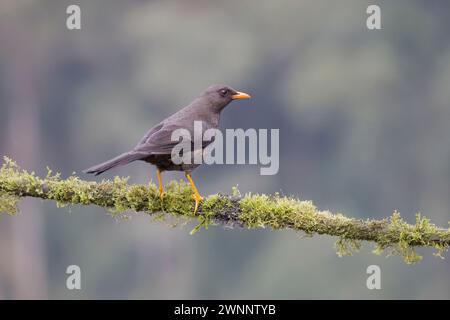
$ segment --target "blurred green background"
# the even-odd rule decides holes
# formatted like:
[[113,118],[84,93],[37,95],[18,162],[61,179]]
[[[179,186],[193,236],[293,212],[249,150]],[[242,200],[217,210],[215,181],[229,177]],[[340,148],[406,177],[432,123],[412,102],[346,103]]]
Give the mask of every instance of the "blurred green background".
[[[44,176],[47,166],[67,176],[133,147],[146,130],[186,104],[211,83],[223,83],[252,94],[250,103],[232,104],[223,113],[222,128],[280,128],[280,174],[261,177],[257,166],[203,166],[193,174],[203,195],[229,191],[237,184],[242,192],[267,193],[279,192],[313,200],[318,207],[360,218],[383,218],[398,209],[410,223],[418,210],[438,224],[447,227],[450,214],[450,44],[450,1],[277,0],[229,1],[116,1],[4,0],[0,2],[0,155],[9,155],[23,167]],[[323,236],[305,239],[291,231],[226,230],[216,226],[190,237],[191,226],[172,229],[142,214],[127,220],[109,218],[103,209],[94,207],[56,208],[54,203],[25,199],[19,216],[0,215],[0,298],[289,298],[450,298],[449,262],[432,256],[432,250],[419,250],[426,256],[420,264],[409,266],[399,258],[371,255],[372,245],[365,244],[360,254],[338,259],[333,248],[334,238]],[[154,169],[140,162],[107,173],[104,177],[129,176],[132,184],[156,180]],[[68,291],[65,286],[67,265],[80,265],[82,273],[82,290]],[[81,5],[82,30],[72,31],[66,29],[66,7],[71,4]],[[366,28],[366,9],[369,4],[381,5],[382,30],[371,31]],[[382,290],[366,289],[366,268],[373,263],[381,266]],[[182,174],[165,174],[165,181],[183,178]]]

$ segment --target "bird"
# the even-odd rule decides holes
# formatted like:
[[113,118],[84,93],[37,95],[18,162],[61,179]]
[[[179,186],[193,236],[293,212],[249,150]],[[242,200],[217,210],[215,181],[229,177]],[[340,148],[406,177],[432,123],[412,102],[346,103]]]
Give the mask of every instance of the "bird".
[[[194,129],[194,121],[200,121],[202,130],[215,129],[219,128],[220,115],[224,108],[234,100],[247,99],[252,97],[248,94],[234,89],[227,85],[211,85],[188,105],[151,128],[141,139],[134,148],[112,159],[84,170],[83,173],[98,175],[115,167],[125,165],[135,161],[143,161],[156,166],[156,171],[159,187],[159,194],[162,201],[165,194],[162,177],[163,171],[184,171],[186,177],[190,184],[195,202],[194,215],[197,213],[199,205],[203,198],[200,194],[192,178],[192,171],[197,168],[200,164],[191,161],[191,163],[180,163],[172,161],[172,150],[178,143],[178,141],[172,141],[172,133],[178,129],[186,129],[193,137]],[[202,141],[201,146],[202,150],[214,140],[209,141]]]

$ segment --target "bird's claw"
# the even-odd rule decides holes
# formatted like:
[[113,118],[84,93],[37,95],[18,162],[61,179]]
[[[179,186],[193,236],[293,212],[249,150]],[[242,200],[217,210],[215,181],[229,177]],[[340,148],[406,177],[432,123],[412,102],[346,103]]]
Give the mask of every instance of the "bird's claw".
[[200,202],[201,202],[205,199],[201,196],[196,194],[194,194],[193,197],[195,201],[194,215],[196,215],[196,213],[197,213]]

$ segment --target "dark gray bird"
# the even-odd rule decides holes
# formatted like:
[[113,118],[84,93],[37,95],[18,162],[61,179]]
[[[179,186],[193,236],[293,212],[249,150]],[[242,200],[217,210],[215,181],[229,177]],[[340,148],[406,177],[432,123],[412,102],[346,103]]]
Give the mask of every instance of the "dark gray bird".
[[[98,175],[114,167],[124,165],[137,160],[145,161],[156,166],[160,194],[163,198],[164,192],[161,174],[164,171],[184,171],[186,176],[190,183],[194,194],[195,204],[194,212],[196,214],[199,204],[203,199],[199,193],[192,178],[191,173],[199,164],[194,164],[191,160],[190,164],[185,163],[177,164],[172,161],[172,149],[180,142],[171,140],[173,130],[182,129],[188,130],[191,136],[194,137],[194,121],[201,121],[203,131],[212,128],[218,128],[221,111],[233,100],[250,98],[249,94],[237,91],[228,86],[222,85],[213,85],[208,88],[198,97],[188,105],[152,128],[146,134],[133,149],[105,162],[90,168],[83,172]],[[201,145],[202,151],[211,141],[202,141]]]

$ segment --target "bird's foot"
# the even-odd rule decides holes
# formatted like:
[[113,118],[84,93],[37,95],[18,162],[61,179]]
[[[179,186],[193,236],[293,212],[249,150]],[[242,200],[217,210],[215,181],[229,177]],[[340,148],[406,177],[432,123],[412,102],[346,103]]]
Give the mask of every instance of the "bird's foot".
[[196,215],[196,213],[197,213],[200,202],[204,200],[204,198],[198,194],[193,194],[193,197],[195,201],[194,215]]
[[166,195],[166,193],[161,187],[159,191],[159,195],[161,208],[164,212],[164,199]]

